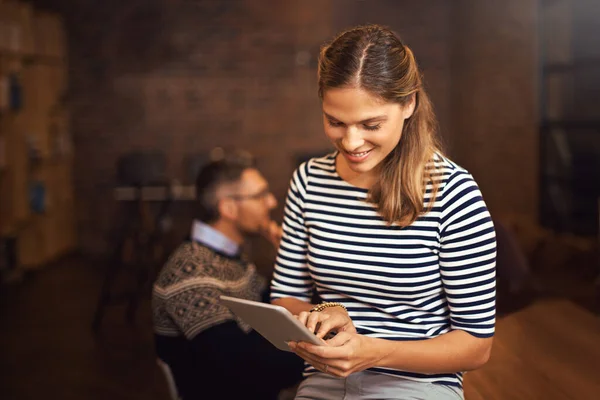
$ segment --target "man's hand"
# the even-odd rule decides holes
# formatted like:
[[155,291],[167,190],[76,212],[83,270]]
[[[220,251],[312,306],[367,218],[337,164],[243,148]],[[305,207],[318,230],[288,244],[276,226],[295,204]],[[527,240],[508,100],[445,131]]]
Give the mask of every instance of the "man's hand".
[[283,228],[274,221],[270,220],[263,229],[261,233],[274,247],[276,249],[278,249],[279,245],[283,232]]

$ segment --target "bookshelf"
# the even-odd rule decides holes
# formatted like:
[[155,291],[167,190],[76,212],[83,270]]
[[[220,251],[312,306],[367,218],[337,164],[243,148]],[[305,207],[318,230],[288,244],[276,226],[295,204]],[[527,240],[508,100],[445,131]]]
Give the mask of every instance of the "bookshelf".
[[540,118],[541,192],[540,216],[542,224],[556,231],[586,236],[598,234],[600,186],[600,108],[596,107],[600,99],[600,30],[596,21],[600,18],[600,3],[590,0],[542,0],[540,4],[540,93],[541,101]]
[[72,172],[73,168],[73,150],[70,136],[69,115],[65,99],[67,88],[67,57],[65,31],[60,15],[35,9],[31,4],[25,2],[0,0],[0,237],[15,243],[18,268],[37,268],[74,249],[76,242]]

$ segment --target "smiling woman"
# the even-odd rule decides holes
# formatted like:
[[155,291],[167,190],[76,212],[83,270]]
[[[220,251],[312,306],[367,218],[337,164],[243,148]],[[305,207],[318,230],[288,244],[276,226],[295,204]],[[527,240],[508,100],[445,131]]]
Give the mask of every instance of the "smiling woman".
[[[462,372],[477,368],[486,363],[490,353],[495,322],[495,265],[496,245],[494,227],[482,196],[471,175],[443,155],[436,136],[436,120],[412,52],[391,30],[375,25],[354,28],[342,33],[322,49],[319,61],[319,95],[321,99],[325,134],[335,146],[336,152],[323,157],[315,157],[300,165],[293,175],[285,204],[283,232],[271,286],[271,302],[285,307],[320,338],[337,333],[324,347],[303,342],[290,344],[290,348],[306,361],[305,379],[298,391],[296,399],[387,398],[462,399]],[[322,304],[310,304],[314,289]]]
[[[347,31],[337,37],[331,45],[323,47],[319,61],[319,95],[323,102],[323,110],[326,121],[325,132],[349,162],[349,167],[365,161],[360,170],[370,172],[362,177],[357,186],[369,188],[371,200],[378,205],[378,210],[388,220],[407,225],[413,222],[424,209],[423,186],[431,182],[434,193],[438,190],[437,181],[431,178],[435,171],[435,165],[429,164],[430,169],[425,168],[436,153],[441,154],[441,149],[437,137],[437,122],[428,96],[424,88],[416,60],[411,49],[403,44],[393,32],[376,26],[371,26]],[[365,150],[351,147],[359,144],[361,131],[379,131],[375,137],[382,144],[372,143],[381,150],[376,158],[371,156],[367,163]],[[390,179],[377,179],[377,176],[386,176]],[[403,184],[398,187],[394,183],[401,180]],[[385,124],[380,119],[390,119]],[[342,143],[345,135],[347,144]],[[369,149],[368,144],[364,148]]]
[[323,107],[325,119],[325,133],[339,151],[345,162],[340,163],[338,172],[343,179],[357,186],[368,189],[376,183],[380,164],[397,146],[401,138],[405,121],[413,114],[415,102],[412,101],[406,105],[395,103],[385,103],[362,88],[333,88],[324,92],[323,101]]

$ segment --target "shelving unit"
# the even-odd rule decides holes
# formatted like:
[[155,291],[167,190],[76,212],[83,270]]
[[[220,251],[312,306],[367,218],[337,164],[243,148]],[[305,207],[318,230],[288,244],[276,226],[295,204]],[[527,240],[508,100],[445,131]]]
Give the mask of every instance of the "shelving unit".
[[0,0],[0,237],[15,238],[18,268],[33,268],[41,266],[72,250],[76,244],[72,174],[73,152],[69,131],[69,115],[64,101],[67,88],[67,57],[65,33],[60,15],[36,10],[29,4],[24,2]]
[[600,98],[600,30],[596,21],[600,16],[600,6],[593,0],[542,0],[540,4],[541,36],[541,75],[540,84],[541,96],[540,125],[541,185],[540,208],[542,224],[556,231],[586,236],[598,234],[598,222],[600,187],[600,109],[598,105]]

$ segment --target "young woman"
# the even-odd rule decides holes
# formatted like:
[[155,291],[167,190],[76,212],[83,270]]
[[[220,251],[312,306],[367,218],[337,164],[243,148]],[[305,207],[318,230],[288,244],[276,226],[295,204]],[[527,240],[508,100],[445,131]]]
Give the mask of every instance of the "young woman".
[[[365,399],[369,398],[462,399],[462,372],[483,366],[489,358],[495,321],[495,263],[496,245],[494,228],[481,194],[471,175],[442,154],[436,138],[436,120],[412,52],[390,29],[370,24],[343,32],[321,50],[318,69],[319,94],[322,104],[325,133],[337,149],[332,154],[303,163],[294,173],[286,201],[282,238],[272,284],[272,302],[284,306],[323,339],[330,332],[337,333],[322,346],[291,342],[289,347],[306,361],[305,379],[298,390],[296,399]],[[314,294],[323,303],[311,304]]]

